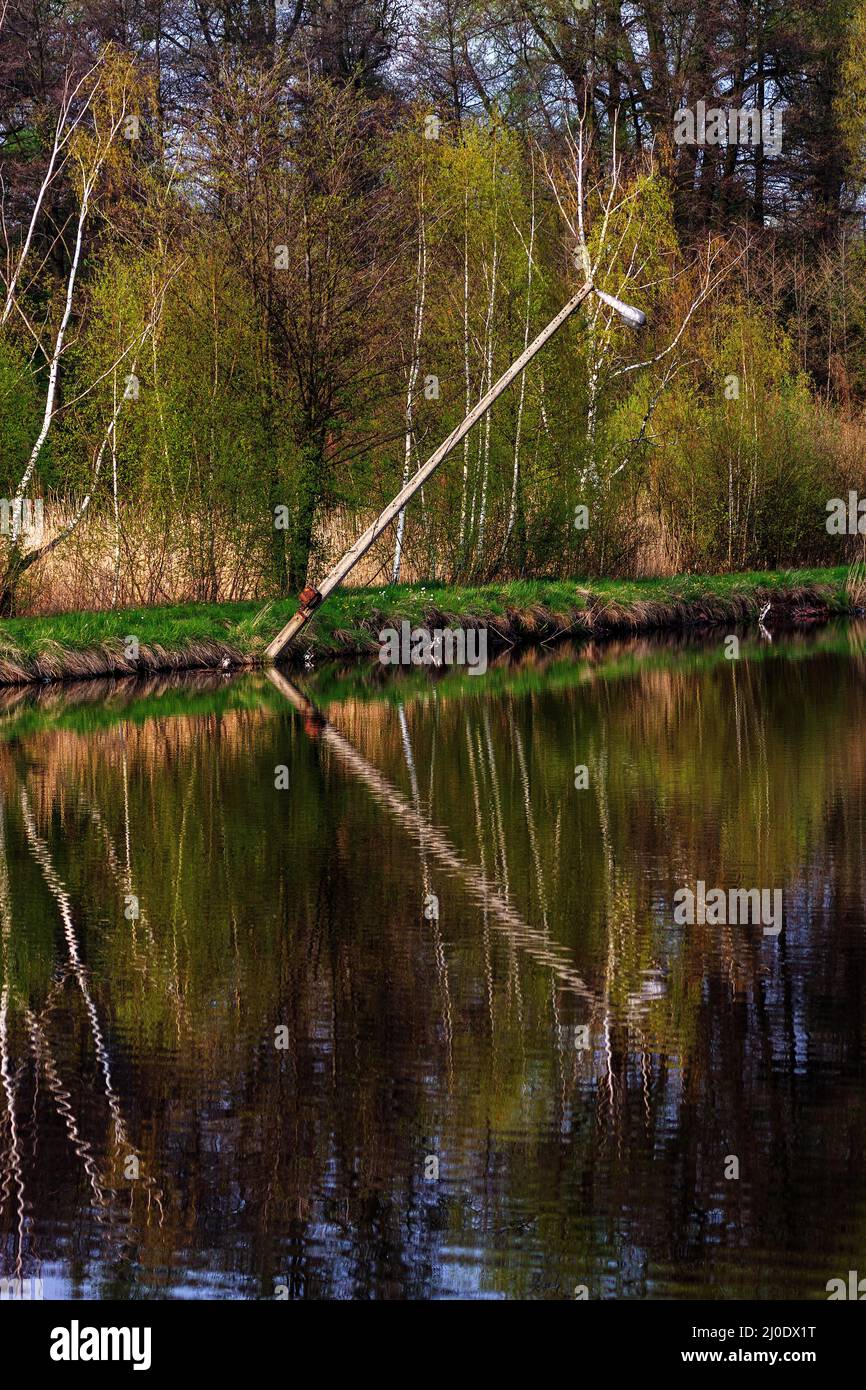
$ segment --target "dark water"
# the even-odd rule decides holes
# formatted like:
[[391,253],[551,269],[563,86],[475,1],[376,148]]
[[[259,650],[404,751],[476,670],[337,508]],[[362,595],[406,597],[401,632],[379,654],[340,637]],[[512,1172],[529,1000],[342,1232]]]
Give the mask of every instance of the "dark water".
[[[860,632],[850,629],[744,647],[739,663],[723,659],[721,638],[698,645],[610,647],[532,657],[479,678],[411,679],[376,690],[352,673],[324,672],[304,681],[331,721],[324,727],[264,678],[129,690],[91,687],[63,698],[9,695],[0,711],[0,962],[0,1276],[41,1277],[47,1297],[570,1297],[582,1285],[590,1298],[826,1298],[826,1281],[866,1267],[866,970],[863,863],[866,797],[866,664]],[[783,888],[785,927],[775,938],[754,924],[677,926],[672,894],[699,879],[717,886]]]

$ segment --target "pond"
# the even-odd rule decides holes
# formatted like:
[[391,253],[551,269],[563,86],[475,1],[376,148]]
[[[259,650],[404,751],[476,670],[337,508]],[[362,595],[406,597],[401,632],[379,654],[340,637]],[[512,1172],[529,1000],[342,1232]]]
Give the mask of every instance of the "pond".
[[[739,660],[725,659],[723,636],[538,650],[491,666],[484,677],[331,668],[273,681],[263,675],[7,692],[0,699],[0,1278],[40,1279],[46,1297],[387,1298],[423,1297],[827,1299],[826,1284],[862,1264],[866,1219],[866,930],[864,924],[866,821],[866,635],[853,625],[762,641],[744,636]],[[781,890],[781,929],[759,920],[677,920],[675,894],[697,888]]]

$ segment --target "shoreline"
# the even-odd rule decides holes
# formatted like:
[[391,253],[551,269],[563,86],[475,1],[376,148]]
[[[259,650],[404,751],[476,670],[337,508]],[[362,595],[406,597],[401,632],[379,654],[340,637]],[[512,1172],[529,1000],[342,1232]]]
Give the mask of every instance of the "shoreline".
[[[678,576],[663,580],[576,582],[529,581],[479,587],[416,585],[380,590],[348,590],[332,597],[303,634],[285,665],[288,669],[310,659],[368,659],[379,654],[378,632],[408,620],[414,628],[487,628],[489,652],[574,640],[755,625],[768,602],[767,623],[789,629],[804,628],[862,612],[846,586],[847,569],[706,577]],[[295,607],[292,601],[83,613],[8,620],[0,623],[0,688],[104,678],[187,672],[256,670],[265,666],[264,647]],[[136,660],[127,656],[129,636],[141,632]],[[162,641],[147,637],[162,625],[169,630]]]

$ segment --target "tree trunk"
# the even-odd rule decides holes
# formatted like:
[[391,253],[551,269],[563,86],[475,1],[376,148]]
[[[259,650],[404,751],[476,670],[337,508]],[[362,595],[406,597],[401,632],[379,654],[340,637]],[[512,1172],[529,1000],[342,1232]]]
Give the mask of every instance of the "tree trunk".
[[289,563],[288,582],[291,590],[298,591],[308,583],[316,513],[321,494],[326,467],[324,438],[312,438],[302,446],[296,486],[295,512],[288,557]]

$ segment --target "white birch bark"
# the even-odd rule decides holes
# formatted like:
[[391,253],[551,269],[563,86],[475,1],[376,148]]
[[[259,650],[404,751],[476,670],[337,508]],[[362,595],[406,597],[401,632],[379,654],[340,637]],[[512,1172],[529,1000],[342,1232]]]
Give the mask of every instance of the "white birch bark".
[[113,107],[107,129],[96,131],[94,151],[86,168],[81,154],[77,156],[81,178],[81,195],[74,247],[67,279],[63,311],[48,361],[49,368],[42,422],[26,466],[18,485],[16,496],[24,497],[49,432],[54,417],[59,369],[72,310],[74,295],[81,259],[84,231],[96,185],[113,143],[126,117],[127,105],[127,93],[125,89],[117,106]]
[[0,319],[0,326],[4,326],[16,303],[16,293],[21,275],[29,254],[33,238],[47,193],[56,176],[60,173],[66,161],[59,158],[87,113],[97,89],[97,84],[92,87],[80,110],[72,117],[72,110],[76,99],[83,86],[88,83],[95,70],[95,65],[69,90],[64,91],[62,98],[47,168],[34,202],[24,239],[19,252],[6,277],[6,295]]
[[[485,362],[482,393],[490,388],[493,378],[493,324],[499,259],[498,230],[494,224],[493,256],[490,281],[490,289],[485,326]],[[489,411],[485,418],[485,425],[483,437],[481,491],[479,511],[478,537],[476,562],[480,564],[483,558],[487,511],[487,502],[489,477],[491,417]]]
[[[420,365],[420,357],[425,307],[427,274],[427,238],[423,170],[419,178],[419,211],[418,248],[416,270],[416,288],[411,346],[411,355],[408,373],[405,412],[404,458],[402,481],[403,487],[409,481],[414,430],[414,397]],[[405,507],[399,511],[396,530],[395,547],[392,569],[392,583],[399,583],[402,559],[405,522]]]
[[[468,209],[469,195],[467,186],[464,195],[463,321],[463,357],[465,394],[464,399],[465,407],[464,414],[468,415],[471,408],[471,400],[469,308],[469,259],[468,236]],[[460,542],[461,558],[466,540],[466,527],[468,496],[469,462],[469,439],[467,434],[463,442],[463,471],[459,538]]]
[[[521,373],[516,425],[512,474],[512,484],[508,519],[503,547],[503,554],[507,547],[515,524],[519,478],[521,436],[525,397],[526,371]],[[527,283],[523,346],[525,351],[529,341],[532,284],[534,264],[534,246],[536,226],[535,199],[535,173],[533,165],[531,191],[531,216],[529,242],[527,250]]]

